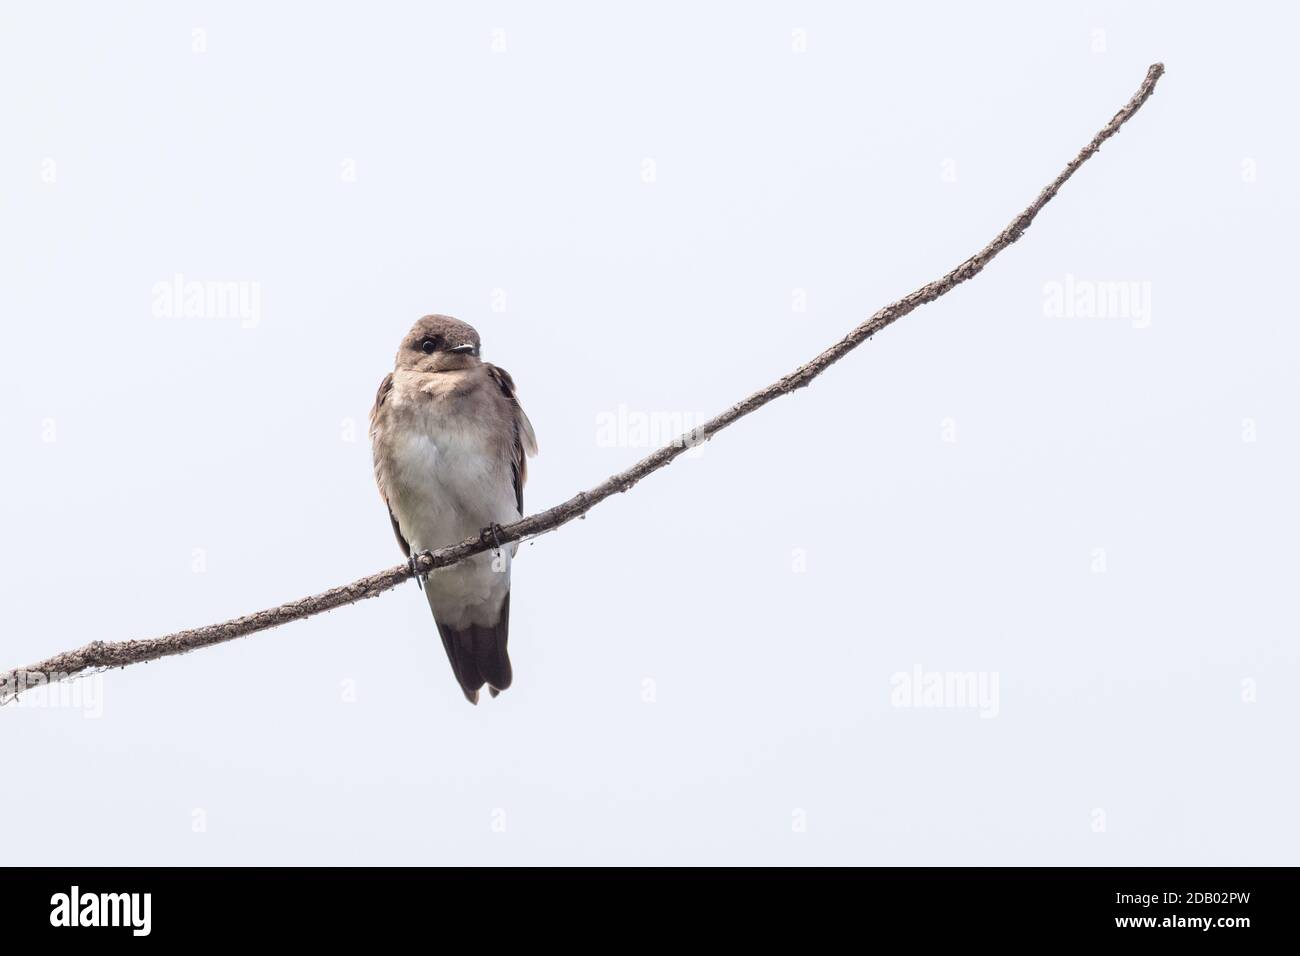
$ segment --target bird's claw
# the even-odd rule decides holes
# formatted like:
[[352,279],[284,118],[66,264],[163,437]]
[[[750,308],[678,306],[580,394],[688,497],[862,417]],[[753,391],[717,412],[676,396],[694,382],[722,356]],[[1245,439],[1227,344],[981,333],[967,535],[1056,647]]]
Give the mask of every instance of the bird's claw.
[[419,589],[423,591],[427,580],[428,574],[421,570],[418,558],[425,552],[415,552],[410,555],[409,564],[414,579]]
[[480,540],[485,544],[491,542],[494,550],[499,552],[501,547],[499,536],[501,529],[499,524],[494,522],[482,531],[480,535]]

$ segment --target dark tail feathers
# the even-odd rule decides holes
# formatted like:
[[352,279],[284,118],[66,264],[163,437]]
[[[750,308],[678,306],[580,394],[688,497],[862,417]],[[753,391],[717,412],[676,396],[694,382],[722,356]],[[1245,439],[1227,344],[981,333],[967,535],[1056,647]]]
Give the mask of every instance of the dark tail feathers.
[[470,625],[460,630],[444,624],[435,617],[435,621],[454,673],[467,700],[477,705],[480,690],[486,682],[493,697],[510,686],[512,679],[512,671],[507,649],[509,612],[509,594],[507,593],[502,605],[497,623],[493,626]]

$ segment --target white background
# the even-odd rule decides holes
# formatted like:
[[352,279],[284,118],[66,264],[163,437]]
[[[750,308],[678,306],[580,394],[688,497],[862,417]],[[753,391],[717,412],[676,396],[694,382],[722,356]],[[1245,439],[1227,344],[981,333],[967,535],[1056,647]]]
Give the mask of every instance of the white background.
[[[599,417],[713,414],[809,358],[880,306],[954,267],[1000,230],[1135,91],[1151,61],[1169,68],[1153,99],[983,275],[890,328],[796,396],[782,399],[588,516],[520,550],[511,604],[515,686],[498,700],[466,706],[416,587],[242,641],[101,676],[99,706],[0,709],[0,825],[24,863],[449,863],[1276,864],[1297,862],[1297,507],[1296,124],[1293,14],[1254,4],[704,4],[572,5],[5,4],[0,18],[0,265],[4,668],[91,641],[145,637],[232,617],[346,582],[401,560],[372,480],[364,417],[401,337],[419,314],[446,311],[479,328],[488,358],[512,372],[541,444],[525,499],[530,512],[554,504],[649,452],[634,441],[600,442]],[[259,321],[154,316],[153,286],[175,276],[259,284]],[[1150,283],[1149,322],[1047,316],[1044,287],[1066,278]],[[891,676],[917,668],[997,677],[998,709],[895,707]]]

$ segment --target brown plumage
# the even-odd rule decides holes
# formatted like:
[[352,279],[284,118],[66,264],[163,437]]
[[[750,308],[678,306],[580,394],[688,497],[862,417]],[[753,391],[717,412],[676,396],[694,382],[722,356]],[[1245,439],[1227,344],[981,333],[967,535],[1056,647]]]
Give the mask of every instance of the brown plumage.
[[[451,545],[495,524],[505,524],[522,516],[526,457],[537,452],[535,438],[508,373],[479,359],[480,339],[473,328],[449,316],[432,315],[421,318],[402,341],[393,371],[381,383],[371,415],[371,434],[377,484],[404,554]],[[513,675],[507,651],[511,564],[517,545],[509,545],[497,553],[482,554],[431,574],[424,588],[451,665],[467,699],[475,704],[484,683],[495,694],[509,686]]]

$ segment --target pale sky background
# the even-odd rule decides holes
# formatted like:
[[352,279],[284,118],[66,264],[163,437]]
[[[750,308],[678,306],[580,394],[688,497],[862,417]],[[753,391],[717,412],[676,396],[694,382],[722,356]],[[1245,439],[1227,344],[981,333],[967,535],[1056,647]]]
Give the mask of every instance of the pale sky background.
[[[401,337],[419,314],[446,311],[478,327],[487,358],[512,372],[541,444],[525,499],[530,512],[555,503],[649,453],[634,428],[605,441],[600,421],[695,423],[802,363],[880,306],[955,266],[998,232],[1135,91],[1151,61],[1169,68],[1153,99],[983,275],[886,331],[796,396],[780,400],[618,499],[520,551],[512,601],[513,689],[473,709],[464,702],[416,587],[207,651],[102,675],[58,707],[0,708],[0,827],[21,837],[23,862],[51,864],[1296,864],[1298,850],[1296,736],[1300,329],[1289,284],[1297,258],[1296,15],[1278,4],[580,4],[57,4],[6,1],[0,9],[0,238],[3,668],[88,642],[143,637],[229,618],[346,582],[401,560],[373,483],[364,418]],[[154,288],[176,276],[257,290],[256,316],[157,315]],[[915,671],[996,679],[996,706],[899,707],[898,682]],[[1051,316],[1050,289],[1134,282],[1151,307],[1107,318]]]

